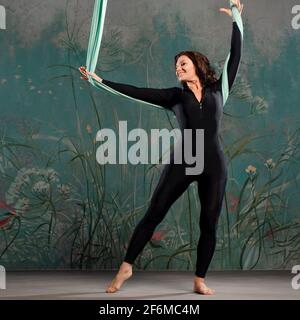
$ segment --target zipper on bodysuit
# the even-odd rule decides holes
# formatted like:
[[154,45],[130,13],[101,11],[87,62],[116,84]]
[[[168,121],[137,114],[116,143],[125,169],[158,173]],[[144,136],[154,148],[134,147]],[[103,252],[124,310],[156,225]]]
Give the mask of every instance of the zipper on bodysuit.
[[203,91],[202,98],[201,96],[201,101],[199,102],[196,97],[192,90],[188,88],[188,89],[193,95],[195,100],[199,103],[200,109],[204,108],[203,107],[203,103],[202,103],[204,96],[205,93],[203,89]]
[[201,100],[199,104],[201,110],[203,107],[203,102],[205,93],[205,89],[203,87],[202,93]]

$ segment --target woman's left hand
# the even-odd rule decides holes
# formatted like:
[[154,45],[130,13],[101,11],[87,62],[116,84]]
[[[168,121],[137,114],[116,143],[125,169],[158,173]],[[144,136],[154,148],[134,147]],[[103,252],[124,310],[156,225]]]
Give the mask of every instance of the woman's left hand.
[[[231,0],[232,4],[237,6],[238,10],[240,13],[241,15],[243,8],[244,5],[240,3],[240,0]],[[227,13],[231,18],[232,15],[231,7],[230,9],[224,8],[220,8],[219,11]]]

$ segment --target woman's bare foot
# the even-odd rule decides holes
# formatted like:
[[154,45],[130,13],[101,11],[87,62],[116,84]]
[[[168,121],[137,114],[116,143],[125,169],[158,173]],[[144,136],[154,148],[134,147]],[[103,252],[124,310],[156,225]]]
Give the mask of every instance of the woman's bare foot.
[[195,276],[194,285],[194,292],[201,294],[208,295],[213,295],[215,292],[215,290],[208,288],[204,282],[204,278],[196,277]]
[[132,265],[126,262],[123,262],[121,265],[117,274],[110,284],[108,285],[106,289],[106,293],[113,293],[119,290],[121,287],[124,281],[128,279],[132,276]]

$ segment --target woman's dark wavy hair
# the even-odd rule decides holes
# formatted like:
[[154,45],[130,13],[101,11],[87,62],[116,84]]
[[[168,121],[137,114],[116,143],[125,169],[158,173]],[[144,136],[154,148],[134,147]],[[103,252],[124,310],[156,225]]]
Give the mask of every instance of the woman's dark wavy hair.
[[[196,73],[198,76],[203,86],[207,86],[217,81],[217,77],[215,72],[213,68],[211,66],[209,61],[207,57],[199,52],[195,51],[183,51],[179,53],[174,57],[175,63],[175,67],[177,62],[177,61],[180,56],[184,55],[190,58],[193,63],[195,67]],[[181,83],[185,86],[186,84],[185,82]]]

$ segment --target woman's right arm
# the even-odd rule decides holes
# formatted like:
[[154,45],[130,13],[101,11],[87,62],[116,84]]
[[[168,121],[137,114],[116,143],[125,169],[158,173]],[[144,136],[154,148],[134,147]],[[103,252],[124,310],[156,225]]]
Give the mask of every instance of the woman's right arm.
[[144,88],[138,87],[131,85],[113,82],[102,78],[102,83],[106,85],[119,92],[129,96],[133,98],[161,106],[165,108],[170,109],[174,105],[175,101],[176,87],[170,88],[161,89],[151,88]]
[[147,102],[164,107],[164,108],[171,109],[175,102],[175,95],[177,91],[177,87],[161,89],[149,88],[142,88],[131,85],[114,82],[101,78],[94,73],[90,73],[86,71],[84,67],[78,69],[83,75],[83,79],[88,80],[87,75],[91,75],[95,79],[102,83],[119,92],[136,99]]

